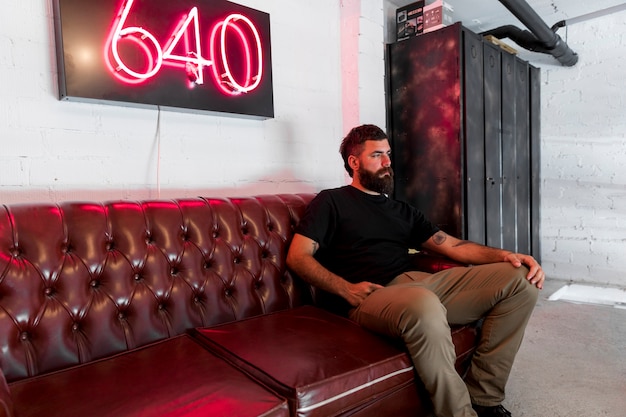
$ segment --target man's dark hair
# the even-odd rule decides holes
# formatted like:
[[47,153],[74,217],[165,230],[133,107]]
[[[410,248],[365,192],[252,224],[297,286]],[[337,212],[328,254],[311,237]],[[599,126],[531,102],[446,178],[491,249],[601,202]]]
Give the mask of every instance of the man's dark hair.
[[358,155],[364,150],[364,143],[368,140],[383,140],[388,138],[385,132],[377,126],[370,124],[365,124],[353,128],[342,141],[340,148],[340,152],[344,162],[344,166],[351,178],[353,175],[353,171],[348,162],[349,155]]

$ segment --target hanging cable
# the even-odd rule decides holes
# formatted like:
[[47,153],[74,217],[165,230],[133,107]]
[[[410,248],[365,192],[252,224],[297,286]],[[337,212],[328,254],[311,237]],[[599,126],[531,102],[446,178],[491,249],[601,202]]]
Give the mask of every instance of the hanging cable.
[[157,126],[155,136],[157,143],[156,180],[157,192],[157,198],[160,199],[161,197],[161,184],[160,180],[161,168],[161,110],[160,106],[157,106]]

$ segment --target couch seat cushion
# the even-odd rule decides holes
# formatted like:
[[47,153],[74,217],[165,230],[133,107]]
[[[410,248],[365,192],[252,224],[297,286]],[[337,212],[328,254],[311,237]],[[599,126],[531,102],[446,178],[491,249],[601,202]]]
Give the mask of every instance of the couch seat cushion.
[[98,361],[12,383],[10,387],[13,396],[16,417],[125,416],[159,417],[166,416],[248,416],[281,417],[289,415],[287,402],[271,393],[248,377],[205,349],[187,335],[182,335]]
[[[312,306],[304,306],[298,308],[208,328],[196,329],[191,333],[209,348],[289,400],[293,416],[335,416],[350,410],[365,407],[369,403],[389,396],[413,383],[414,373],[411,362],[407,354],[349,320]],[[410,386],[411,390],[417,395],[417,387]]]

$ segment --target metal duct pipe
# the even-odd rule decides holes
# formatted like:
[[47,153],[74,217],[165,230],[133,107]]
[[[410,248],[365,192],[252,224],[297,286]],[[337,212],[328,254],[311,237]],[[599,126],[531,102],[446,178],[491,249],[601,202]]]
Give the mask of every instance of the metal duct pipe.
[[[525,0],[498,0],[525,25],[536,38],[537,42],[536,51],[548,53],[552,55],[564,66],[574,66],[578,61],[578,55],[556,34],[528,4]],[[527,43],[535,44],[526,39]]]
[[619,5],[600,10],[582,15],[577,17],[562,20],[554,24],[551,29],[556,32],[560,27],[570,26],[570,25],[592,19],[603,16],[612,14],[626,9],[626,3],[624,3]]

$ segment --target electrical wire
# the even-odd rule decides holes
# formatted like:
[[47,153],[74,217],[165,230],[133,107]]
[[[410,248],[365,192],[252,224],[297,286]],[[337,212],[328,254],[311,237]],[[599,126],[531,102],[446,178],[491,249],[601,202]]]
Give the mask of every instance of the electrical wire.
[[156,129],[155,138],[157,142],[157,150],[156,173],[156,180],[157,194],[157,198],[160,199],[161,195],[161,182],[160,178],[161,172],[161,108],[158,104],[157,109],[157,124]]

